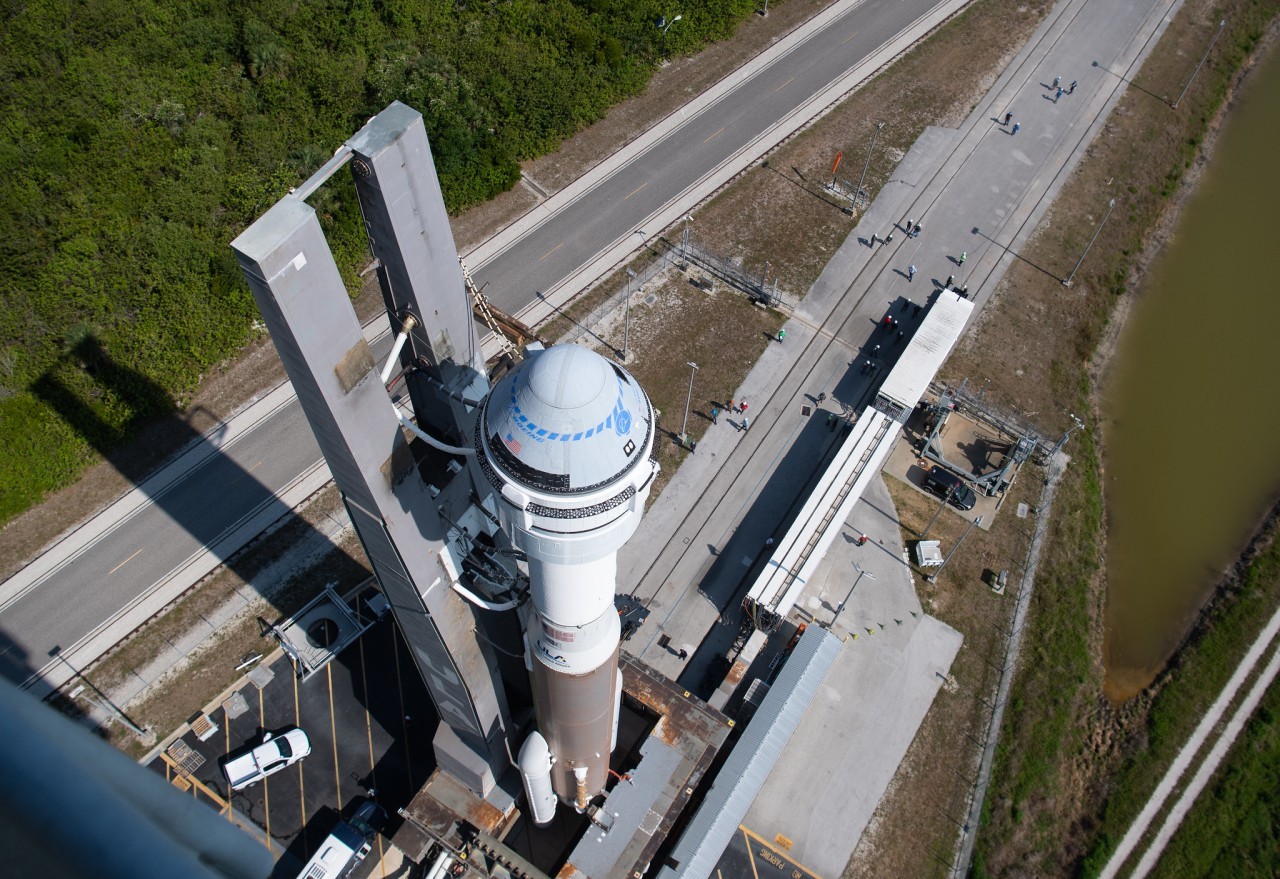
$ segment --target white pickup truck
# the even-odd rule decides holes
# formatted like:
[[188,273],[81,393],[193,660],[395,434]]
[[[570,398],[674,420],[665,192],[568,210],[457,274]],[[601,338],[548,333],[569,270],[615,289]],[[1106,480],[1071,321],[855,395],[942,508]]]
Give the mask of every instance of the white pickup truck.
[[311,752],[309,739],[303,730],[295,726],[278,733],[264,732],[261,741],[229,753],[219,761],[223,772],[229,783],[232,791],[241,790],[302,759]]

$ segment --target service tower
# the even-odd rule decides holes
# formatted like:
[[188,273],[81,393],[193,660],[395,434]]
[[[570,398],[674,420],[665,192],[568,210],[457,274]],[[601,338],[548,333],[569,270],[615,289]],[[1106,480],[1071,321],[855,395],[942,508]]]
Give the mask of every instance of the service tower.
[[636,530],[658,465],[651,456],[656,418],[646,394],[625,370],[586,348],[567,344],[537,351],[498,383],[485,402],[476,441],[483,473],[501,499],[500,518],[512,542],[527,554],[532,605],[526,608],[526,664],[530,670],[538,730],[521,747],[520,766],[535,822],[544,826],[553,817],[556,797],[580,811],[605,787],[610,754],[615,742],[622,687],[618,663],[621,624],[614,603],[617,551]]

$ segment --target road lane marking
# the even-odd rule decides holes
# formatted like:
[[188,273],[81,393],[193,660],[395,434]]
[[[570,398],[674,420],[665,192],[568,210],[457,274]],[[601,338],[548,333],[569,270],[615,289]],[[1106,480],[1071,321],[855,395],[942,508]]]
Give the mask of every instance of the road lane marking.
[[751,839],[746,828],[740,825],[740,829],[744,836],[744,841],[746,846],[749,863],[751,867],[754,879],[759,879],[759,874],[756,868],[755,863],[754,855],[752,851],[752,846]]
[[140,548],[123,561],[109,571],[108,575],[114,574],[118,570],[123,567],[144,550]]
[[649,181],[646,181],[624,197],[624,201],[627,200],[643,189],[649,185]]
[[721,128],[706,138],[703,142],[704,145],[713,139],[726,129],[722,126]]
[[553,254],[562,247],[565,242],[561,242],[541,257],[539,258],[538,262],[542,261]]
[[336,721],[334,707],[332,672],[332,665],[327,663],[326,668],[328,683],[330,717],[331,721],[331,734],[333,745],[333,751],[335,779],[337,790],[337,803],[341,805],[344,801],[341,792],[341,776],[339,766],[336,729]]
[[850,41],[856,36],[858,35],[859,31],[854,31],[847,37],[842,41],[841,45],[847,44]]
[[775,94],[780,91],[788,85],[793,81],[795,77],[793,76],[787,80],[775,89],[773,93]]

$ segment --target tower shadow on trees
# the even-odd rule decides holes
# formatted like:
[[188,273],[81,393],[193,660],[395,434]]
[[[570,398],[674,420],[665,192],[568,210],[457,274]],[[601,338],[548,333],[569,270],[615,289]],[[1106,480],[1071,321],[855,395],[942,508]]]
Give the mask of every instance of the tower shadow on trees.
[[[268,560],[258,560],[232,544],[222,553],[217,546],[251,518],[290,530],[297,542],[329,542],[243,466],[211,443],[217,435],[203,435],[179,415],[165,389],[148,376],[114,361],[96,337],[89,334],[69,348],[67,356],[44,373],[31,386],[36,395],[193,540],[192,552],[212,548],[219,560],[249,585]],[[179,480],[154,478],[159,455],[138,454],[130,425],[119,426],[108,419],[109,407],[119,406],[134,414],[134,424],[145,418],[159,420],[146,429],[160,428],[166,439],[163,447],[180,455],[200,455],[201,461]],[[126,595],[101,588],[79,588],[65,599],[78,607],[78,616],[98,622],[108,619],[151,583],[139,583]],[[334,545],[338,556],[326,562],[330,581],[366,567]],[[101,408],[89,401],[86,391],[74,386],[74,368],[89,373]],[[52,645],[20,644],[29,656],[44,659]],[[148,538],[157,543],[177,537],[159,529]],[[12,675],[7,665],[0,674]]]

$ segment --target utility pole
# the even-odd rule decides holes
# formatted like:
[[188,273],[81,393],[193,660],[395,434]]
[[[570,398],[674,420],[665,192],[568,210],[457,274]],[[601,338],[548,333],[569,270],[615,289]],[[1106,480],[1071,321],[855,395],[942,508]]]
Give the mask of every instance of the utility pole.
[[836,608],[832,619],[827,628],[831,628],[834,624],[850,599],[863,576],[865,576],[873,581],[878,579],[874,575],[866,571],[858,564],[854,562],[854,567],[858,571],[858,575],[845,597]]
[[687,365],[691,367],[691,373],[684,417],[682,424],[681,439],[682,444],[688,446],[687,433],[687,420],[691,402],[692,387],[698,366],[695,362],[690,361]]
[[1115,199],[1111,198],[1107,211],[1094,234],[1087,245],[1068,277],[1062,281],[1063,285],[1067,287],[1071,286],[1074,275],[1079,268],[1092,245],[1100,233],[1111,213],[1115,204]]
[[[140,727],[104,693],[86,677],[69,661],[63,655],[60,647],[55,647],[49,653],[63,662],[82,683],[71,691],[68,695],[72,700],[81,695],[88,701],[112,717],[118,720],[139,737],[144,744],[154,743],[156,737],[154,731],[148,728]],[[85,692],[86,688],[96,694],[96,698]]]
[[921,540],[925,539],[927,535],[935,523],[937,518],[950,500],[955,490],[956,486],[952,485],[947,491],[940,502],[938,507],[924,530],[919,536]]
[[967,537],[972,529],[983,521],[983,516],[979,515],[974,518],[944,559],[942,564],[935,570],[926,577],[931,582],[936,582],[939,575],[954,554]]
[[622,353],[622,360],[625,366],[628,356],[630,312],[631,308],[632,288],[632,284],[637,276],[635,272],[628,267],[626,270],[628,277],[626,288],[626,301],[624,331],[624,343]]
[[1220,21],[1219,29],[1210,43],[1203,56],[1191,75],[1179,96],[1171,105],[1174,110],[1178,109],[1180,102],[1185,95],[1195,77],[1207,59],[1214,46],[1222,34],[1225,27],[1225,18]]
[[873,136],[869,147],[867,157],[857,186],[852,197],[851,204],[851,212],[856,210],[858,194],[861,192],[863,183],[868,169],[877,136],[885,124],[883,121],[877,123],[873,132]]

